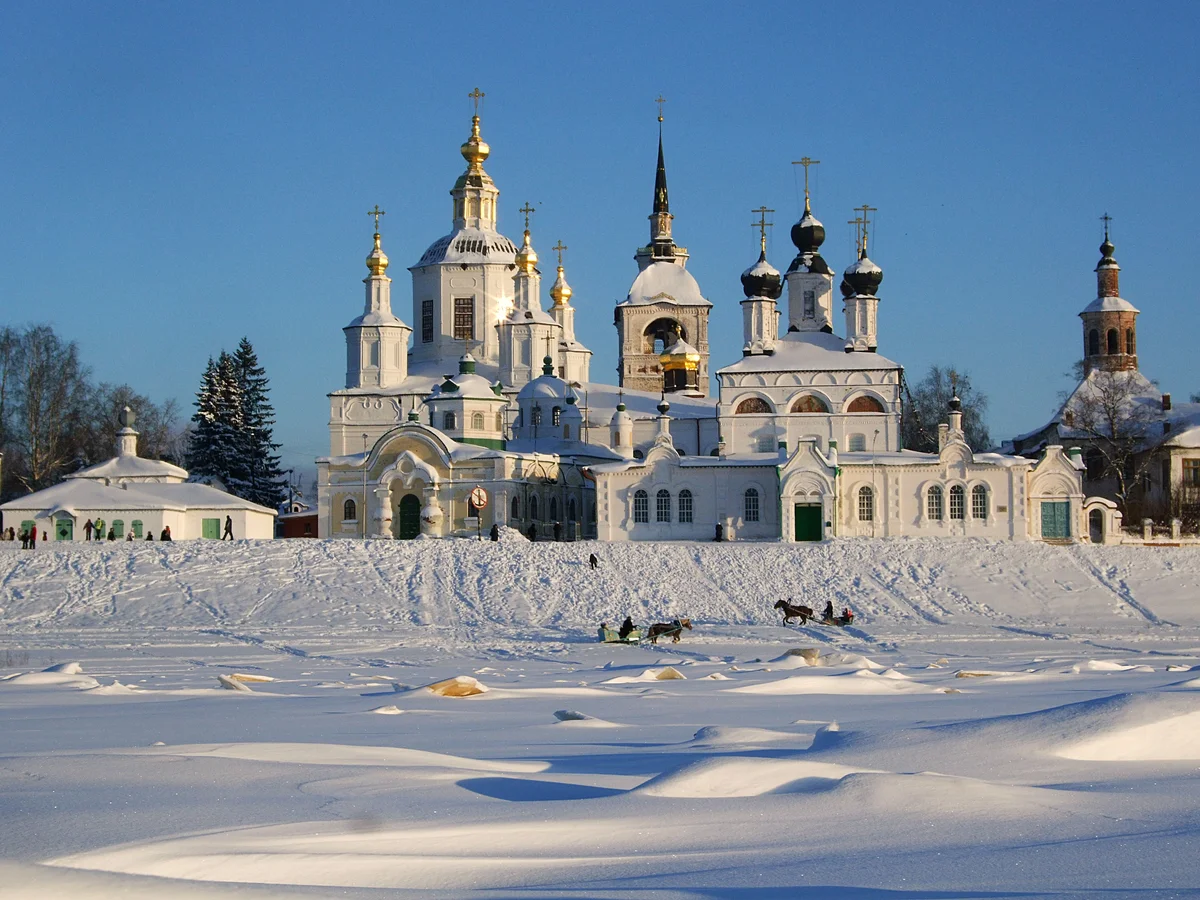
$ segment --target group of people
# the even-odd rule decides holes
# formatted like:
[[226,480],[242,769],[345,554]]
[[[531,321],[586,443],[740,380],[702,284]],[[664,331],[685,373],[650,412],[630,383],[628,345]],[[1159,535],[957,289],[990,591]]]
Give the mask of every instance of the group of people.
[[847,607],[843,609],[840,619],[835,615],[834,608],[832,601],[828,601],[822,615],[822,620],[826,622],[832,622],[839,621],[843,624],[847,625],[852,623],[854,618],[854,612]]
[[[630,616],[627,616],[621,625],[618,631],[618,636],[621,641],[627,640],[636,627],[633,622]],[[607,637],[607,631],[608,627],[606,622],[601,622],[599,628],[600,641],[605,641]]]
[[[0,539],[7,541],[14,541],[19,537],[22,543],[22,549],[35,549],[38,536],[38,530],[36,526],[32,526],[28,529],[23,531],[18,535],[14,528],[10,527],[6,530],[0,531]],[[47,540],[47,536],[43,531],[42,536],[43,541]]]
[[[85,541],[99,541],[106,540],[111,542],[119,539],[114,526],[110,524],[106,534],[105,529],[106,522],[98,517],[95,522],[89,519],[84,526]],[[160,534],[160,541],[172,541],[170,526],[164,526]],[[135,532],[131,529],[125,533],[124,541],[131,542],[136,539]],[[154,535],[152,530],[146,530],[145,541],[154,541]]]

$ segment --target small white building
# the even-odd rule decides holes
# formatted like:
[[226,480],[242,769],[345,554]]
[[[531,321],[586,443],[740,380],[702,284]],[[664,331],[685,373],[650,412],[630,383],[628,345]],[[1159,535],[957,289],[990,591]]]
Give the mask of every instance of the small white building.
[[124,540],[130,532],[135,539],[159,539],[167,527],[173,540],[222,537],[226,518],[231,521],[234,538],[273,539],[275,512],[205,484],[187,483],[188,471],[163,461],[139,458],[133,412],[127,406],[120,417],[117,457],[74,473],[58,484],[0,505],[6,525],[22,532],[33,526],[54,541],[85,541],[87,522],[100,523],[105,535],[111,528],[115,539]]

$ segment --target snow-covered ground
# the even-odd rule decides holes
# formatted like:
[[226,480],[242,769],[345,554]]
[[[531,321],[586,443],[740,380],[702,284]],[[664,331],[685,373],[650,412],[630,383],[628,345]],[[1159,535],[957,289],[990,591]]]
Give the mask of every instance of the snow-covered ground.
[[[817,545],[250,541],[0,547],[0,898],[280,897],[685,898],[712,900],[1000,897],[1200,897],[1200,667],[1200,550],[1064,547],[968,541],[862,541]],[[694,625],[679,644],[616,646],[595,643],[596,625],[629,615],[642,624],[687,615]],[[782,627],[774,601],[790,598],[819,609],[827,600],[858,614],[851,629]],[[425,686],[457,678],[446,691]]]

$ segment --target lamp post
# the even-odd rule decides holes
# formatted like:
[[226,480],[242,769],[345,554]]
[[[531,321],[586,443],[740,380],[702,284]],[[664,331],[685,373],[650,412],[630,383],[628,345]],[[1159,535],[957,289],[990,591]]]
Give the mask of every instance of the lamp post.
[[875,447],[876,441],[879,435],[879,430],[875,429],[871,444],[872,462],[872,537],[876,537],[876,520],[879,507],[878,497],[876,490],[876,466]]
[[367,449],[368,433],[362,433],[364,451],[363,474],[363,504],[360,516],[362,523],[362,535],[365,541],[366,533],[367,507],[367,466],[368,460]]

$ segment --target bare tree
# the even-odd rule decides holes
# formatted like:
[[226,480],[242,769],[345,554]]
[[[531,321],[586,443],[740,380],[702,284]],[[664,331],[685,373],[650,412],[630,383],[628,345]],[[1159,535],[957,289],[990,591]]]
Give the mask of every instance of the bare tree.
[[949,401],[956,396],[962,401],[963,428],[966,441],[974,450],[987,450],[991,445],[991,439],[984,419],[988,405],[988,397],[973,387],[969,374],[958,370],[954,365],[941,366],[932,365],[926,375],[906,397],[901,428],[904,446],[908,449],[935,453],[938,448],[937,428],[947,414]]
[[1135,371],[1109,371],[1095,368],[1078,387],[1062,410],[1062,425],[1084,437],[1089,445],[1089,456],[1100,461],[1102,478],[1111,478],[1115,484],[1115,498],[1123,513],[1128,516],[1131,497],[1153,462],[1154,451],[1163,441],[1163,414],[1161,400],[1145,378]]

